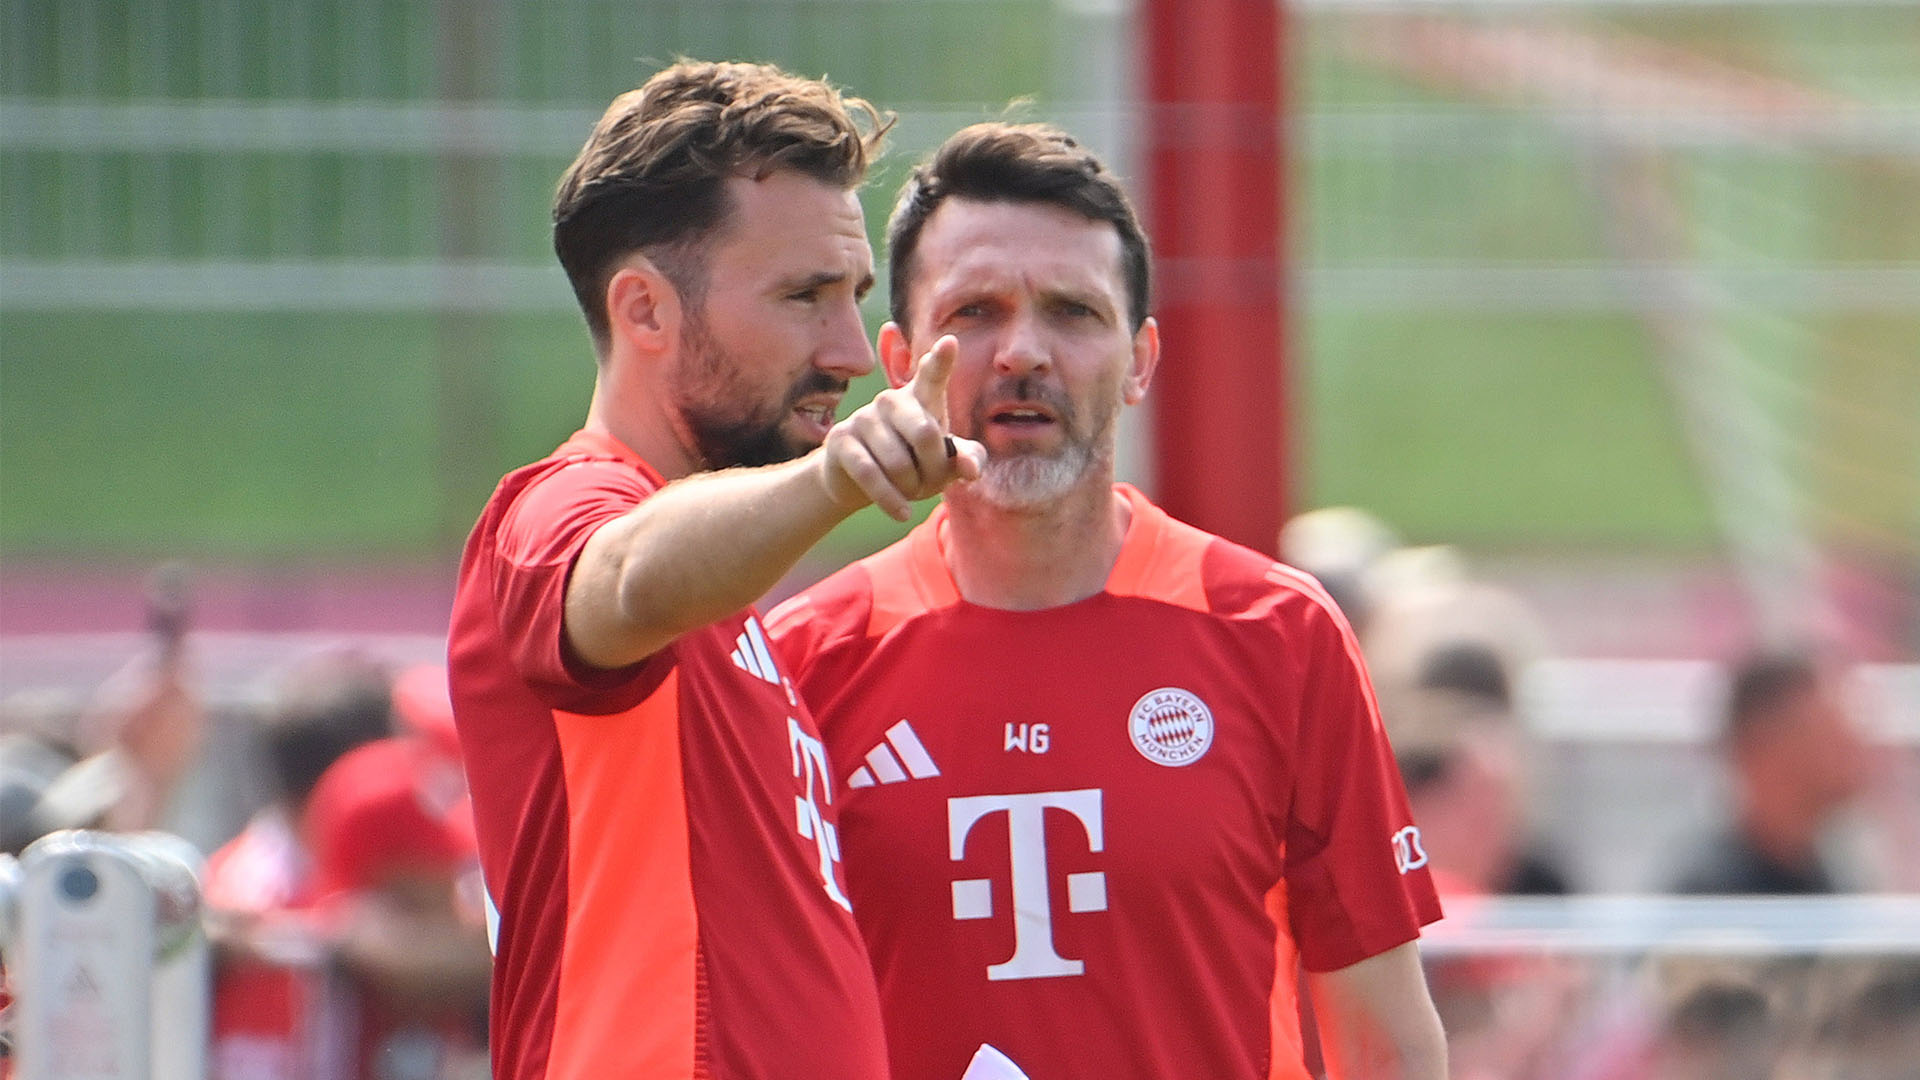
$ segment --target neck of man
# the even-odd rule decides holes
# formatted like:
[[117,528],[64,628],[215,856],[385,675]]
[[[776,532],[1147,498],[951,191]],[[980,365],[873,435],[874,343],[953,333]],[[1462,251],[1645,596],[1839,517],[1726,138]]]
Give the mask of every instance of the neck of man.
[[1102,591],[1118,557],[1131,517],[1131,507],[1113,487],[1112,468],[1095,467],[1064,497],[1034,511],[1011,510],[995,504],[960,486],[949,490],[946,497],[948,515],[942,539],[946,561],[961,595],[969,602],[991,608],[1016,611],[1042,610],[1078,602]]
[[[658,391],[639,386],[612,373],[621,369],[606,360],[600,363],[584,428],[613,437],[641,457],[668,482],[705,470],[706,466],[693,449],[693,440],[684,423],[666,403],[670,400]],[[637,365],[629,364],[623,368],[629,371]]]
[[1812,868],[1819,863],[1819,842],[1822,826],[1821,815],[1818,811],[1782,797],[1778,794],[1767,795],[1748,790],[1742,801],[1740,817],[1746,835],[1755,848],[1780,865],[1798,870]]

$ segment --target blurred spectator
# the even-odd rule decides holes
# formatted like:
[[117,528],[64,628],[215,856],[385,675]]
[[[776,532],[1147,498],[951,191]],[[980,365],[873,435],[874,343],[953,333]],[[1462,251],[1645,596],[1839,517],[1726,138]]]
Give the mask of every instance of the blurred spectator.
[[1529,741],[1515,710],[1507,670],[1490,645],[1462,640],[1435,647],[1418,668],[1411,691],[1386,698],[1390,734],[1437,883],[1454,894],[1563,894],[1571,891],[1566,876],[1527,822]]
[[483,1058],[485,997],[490,965],[482,915],[471,898],[479,895],[470,815],[442,666],[421,666],[392,679],[384,666],[355,652],[332,652],[307,659],[282,680],[261,737],[280,795],[210,860],[204,889],[219,950],[211,1074],[218,1080],[430,1080],[469,1075]]
[[1774,1075],[1780,1055],[1781,1030],[1767,995],[1759,987],[1742,982],[1724,981],[1701,984],[1672,1003],[1653,1044],[1648,1073],[1652,1080],[1763,1080]]
[[1909,1080],[1920,1073],[1920,961],[1909,958],[1881,962],[1858,993],[1849,998],[1839,1013],[1830,1020],[1822,1039],[1828,1070],[1817,1075],[1843,1077],[1847,1080]]
[[458,770],[431,741],[411,735],[371,742],[344,755],[321,779],[308,803],[303,832],[312,842],[319,919],[337,964],[346,977],[335,1005],[350,1027],[351,1067],[341,1074],[360,1080],[442,1080],[470,1073],[485,1060],[485,1016],[491,964],[482,914],[476,907],[478,866],[470,806]]
[[1673,891],[1690,894],[1812,894],[1834,892],[1841,886],[1822,852],[1822,839],[1844,809],[1864,791],[1868,776],[1866,745],[1847,710],[1840,674],[1832,665],[1806,651],[1763,651],[1750,656],[1735,667],[1723,716],[1720,748],[1733,783],[1732,819],[1693,845],[1672,880]]
[[1804,997],[1809,976],[1804,964],[1790,961],[1680,955],[1644,957],[1638,990],[1614,999],[1598,1024],[1568,1046],[1570,1080],[1774,1080],[1795,1044],[1804,1038]]
[[187,654],[189,607],[184,567],[167,563],[149,578],[146,605],[149,646],[108,679],[84,706],[55,691],[15,695],[6,702],[0,721],[5,741],[0,750],[0,844],[16,854],[39,836],[59,829],[87,827],[131,831],[156,827],[199,751],[205,726],[204,707],[191,683]]
[[147,580],[145,608],[152,653],[134,660],[102,688],[92,709],[81,717],[81,748],[98,759],[110,760],[119,790],[101,825],[117,831],[135,831],[158,826],[178,786],[198,756],[206,722],[203,704],[188,678],[187,647],[191,613],[188,574],[182,564],[170,563],[159,566]]
[[367,657],[352,652],[330,652],[304,659],[280,680],[260,735],[278,796],[255,815],[241,833],[209,857],[202,888],[216,954],[211,1071],[215,1080],[287,1080],[314,1075],[310,1052],[318,1037],[321,983],[316,974],[324,950],[306,913],[318,896],[308,843],[299,831],[310,797],[324,772],[349,750],[392,732],[393,697],[386,668]]
[[255,814],[243,831],[209,858],[203,889],[208,907],[225,912],[264,912],[304,906],[312,900],[309,858],[295,830],[313,788],[324,771],[350,749],[393,732],[393,696],[387,669],[371,659],[352,652],[329,652],[303,660],[280,681],[260,735],[275,783],[276,798]]
[[1362,633],[1374,609],[1368,576],[1378,560],[1397,548],[1400,540],[1386,524],[1365,510],[1345,506],[1321,508],[1299,514],[1285,523],[1279,536],[1280,560],[1316,577],[1335,601],[1357,633]]
[[1437,652],[1463,643],[1477,646],[1492,655],[1505,685],[1499,690],[1509,707],[1516,701],[1512,689],[1526,669],[1546,652],[1546,634],[1536,613],[1520,596],[1504,588],[1473,579],[1465,560],[1450,546],[1403,548],[1381,559],[1369,577],[1375,612],[1361,641],[1376,686],[1386,698],[1420,687]]
[[1329,506],[1290,519],[1281,532],[1281,559],[1316,576],[1335,598],[1360,637],[1437,885],[1456,895],[1482,893],[1558,894],[1570,891],[1565,876],[1530,832],[1526,784],[1531,757],[1528,733],[1516,711],[1512,673],[1542,652],[1540,623],[1517,595],[1472,580],[1465,560],[1450,546],[1403,547],[1390,528],[1366,510]]
[[[1434,647],[1417,667],[1410,688],[1383,699],[1385,719],[1433,877],[1451,914],[1459,915],[1480,895],[1512,893],[1565,893],[1567,881],[1529,832],[1526,810],[1527,751],[1525,733],[1514,713],[1510,681],[1500,657],[1481,641],[1456,641]],[[1530,1080],[1555,1076],[1553,1055],[1575,1008],[1584,981],[1578,968],[1551,956],[1442,957],[1427,964],[1433,997],[1448,1031],[1452,1075],[1461,1080]]]

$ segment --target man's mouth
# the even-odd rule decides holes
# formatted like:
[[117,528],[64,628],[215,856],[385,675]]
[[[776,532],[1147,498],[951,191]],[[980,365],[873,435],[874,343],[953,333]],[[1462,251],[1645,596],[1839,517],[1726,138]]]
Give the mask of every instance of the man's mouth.
[[1023,405],[996,407],[988,413],[988,419],[991,424],[1024,431],[1034,431],[1056,423],[1057,419],[1050,409]]
[[836,402],[811,402],[795,405],[794,412],[802,419],[823,428],[830,428],[835,421]]

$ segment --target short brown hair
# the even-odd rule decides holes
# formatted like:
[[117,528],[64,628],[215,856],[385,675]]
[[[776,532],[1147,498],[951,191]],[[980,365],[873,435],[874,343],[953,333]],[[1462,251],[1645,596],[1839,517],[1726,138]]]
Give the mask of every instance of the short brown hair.
[[891,121],[863,99],[844,96],[826,82],[794,76],[770,65],[681,60],[612,102],[559,184],[553,209],[553,245],[585,314],[597,347],[605,347],[610,330],[603,296],[616,261],[638,250],[647,254],[683,294],[696,299],[703,290],[705,245],[724,228],[729,211],[723,181],[735,176],[759,179],[786,168],[847,189],[859,184]]
[[1132,329],[1138,330],[1151,310],[1151,273],[1148,243],[1132,205],[1120,183],[1098,158],[1052,124],[990,122],[968,126],[947,139],[927,162],[916,168],[902,189],[888,228],[890,317],[905,329],[908,325],[907,295],[917,243],[928,218],[950,196],[990,202],[1029,202],[1060,206],[1092,220],[1111,223],[1119,234]]
[[1736,744],[1757,732],[1778,712],[1782,704],[1819,686],[1823,672],[1821,657],[1813,649],[1797,646],[1757,650],[1742,658],[1731,670],[1723,718],[1725,740]]

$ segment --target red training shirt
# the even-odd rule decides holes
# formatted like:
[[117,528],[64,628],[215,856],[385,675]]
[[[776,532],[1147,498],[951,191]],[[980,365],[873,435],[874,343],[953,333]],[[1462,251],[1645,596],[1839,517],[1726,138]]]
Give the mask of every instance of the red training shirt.
[[1353,635],[1325,593],[1310,577],[1174,520],[1130,487],[1117,485],[1133,516],[1105,591],[1075,604],[1027,613],[989,609],[962,600],[941,550],[944,508],[903,541],[846,569],[776,609],[767,622],[803,693],[818,709],[837,777],[849,891],[878,976],[895,1080],[952,1080],[982,1041],[996,1045],[1033,1077],[1054,1080],[1305,1078],[1295,992],[1297,969],[1334,970],[1412,940],[1440,911]]
[[814,722],[771,657],[757,619],[746,611],[686,634],[638,666],[598,672],[570,657],[561,630],[567,575],[590,534],[664,486],[658,474],[612,437],[583,430],[550,456],[503,478],[465,548],[450,629],[449,675],[488,894],[498,913],[491,1018],[495,1080],[598,1080],[603,1077],[882,1080],[886,1071],[877,1001],[861,940],[845,907],[828,771]]

